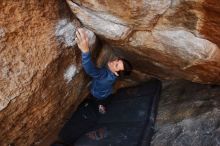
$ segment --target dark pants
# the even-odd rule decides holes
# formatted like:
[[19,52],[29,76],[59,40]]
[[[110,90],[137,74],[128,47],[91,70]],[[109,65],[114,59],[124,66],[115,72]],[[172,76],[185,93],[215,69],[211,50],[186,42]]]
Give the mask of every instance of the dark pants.
[[69,145],[74,144],[74,143],[78,138],[92,129],[96,124],[96,123],[101,115],[98,110],[98,105],[103,104],[101,105],[107,106],[107,105],[110,101],[111,98],[109,97],[104,100],[98,100],[90,95],[89,96],[89,97],[84,100],[79,106],[72,116],[67,122],[61,130],[61,131],[59,134],[60,140]]

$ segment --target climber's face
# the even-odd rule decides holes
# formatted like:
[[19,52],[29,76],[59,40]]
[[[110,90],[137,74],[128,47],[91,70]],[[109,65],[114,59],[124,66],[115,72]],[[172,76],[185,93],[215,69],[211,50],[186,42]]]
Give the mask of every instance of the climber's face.
[[117,76],[119,76],[117,72],[120,71],[124,70],[124,68],[123,61],[120,59],[116,59],[108,62],[108,66],[111,72],[112,72]]

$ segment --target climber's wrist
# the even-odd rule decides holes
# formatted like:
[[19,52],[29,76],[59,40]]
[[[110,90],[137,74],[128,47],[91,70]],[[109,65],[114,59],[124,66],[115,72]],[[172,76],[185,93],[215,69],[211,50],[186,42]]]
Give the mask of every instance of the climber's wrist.
[[83,48],[80,50],[84,53],[85,53],[89,52],[89,48],[87,47]]

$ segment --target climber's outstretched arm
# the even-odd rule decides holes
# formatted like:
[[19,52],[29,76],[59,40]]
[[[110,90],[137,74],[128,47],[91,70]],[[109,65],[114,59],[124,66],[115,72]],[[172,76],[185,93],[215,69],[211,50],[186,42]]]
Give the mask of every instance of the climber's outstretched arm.
[[88,75],[89,75],[94,78],[98,78],[104,73],[103,70],[96,67],[91,60],[91,55],[89,49],[88,36],[84,29],[80,28],[78,30],[77,28],[76,35],[76,41],[78,46],[82,53],[82,63],[83,67]]

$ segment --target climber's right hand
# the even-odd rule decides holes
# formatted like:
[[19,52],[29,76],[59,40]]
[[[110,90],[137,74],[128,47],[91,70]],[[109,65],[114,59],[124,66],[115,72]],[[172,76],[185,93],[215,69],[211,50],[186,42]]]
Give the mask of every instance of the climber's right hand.
[[106,113],[106,107],[103,105],[98,105],[98,107],[99,113],[104,114]]
[[83,28],[78,28],[76,31],[76,41],[79,48],[83,53],[85,53],[89,51],[88,34],[87,36],[87,34]]

